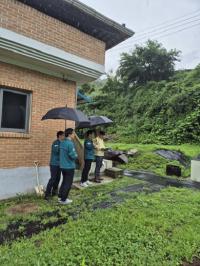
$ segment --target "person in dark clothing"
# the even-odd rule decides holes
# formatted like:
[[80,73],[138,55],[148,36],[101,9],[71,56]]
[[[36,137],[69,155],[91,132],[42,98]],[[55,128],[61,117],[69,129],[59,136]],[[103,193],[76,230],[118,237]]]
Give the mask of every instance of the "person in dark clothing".
[[64,133],[63,131],[59,131],[58,133],[57,131],[57,140],[55,140],[52,144],[51,150],[50,169],[51,177],[48,182],[45,194],[45,199],[47,199],[47,200],[52,196],[57,195],[59,182],[60,182],[61,172],[59,162],[59,155],[60,143],[64,138]]
[[81,185],[83,187],[88,187],[91,183],[88,179],[89,172],[91,168],[92,162],[93,162],[95,158],[94,151],[94,147],[92,139],[93,139],[93,132],[92,130],[88,130],[86,134],[86,138],[84,144],[84,168],[82,172]]
[[73,141],[75,134],[74,130],[71,128],[69,128],[65,130],[65,135],[66,139],[60,143],[60,168],[63,176],[63,180],[60,188],[59,195],[59,203],[63,204],[64,205],[72,203],[72,200],[68,199],[68,197],[73,181],[75,170],[75,166],[76,166],[75,162],[78,157]]

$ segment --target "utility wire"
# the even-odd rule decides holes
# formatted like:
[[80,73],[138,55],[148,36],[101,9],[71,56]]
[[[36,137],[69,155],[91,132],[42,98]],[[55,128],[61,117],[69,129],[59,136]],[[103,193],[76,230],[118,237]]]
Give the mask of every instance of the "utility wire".
[[[192,19],[197,17],[200,18],[200,12],[198,15],[194,16],[178,22],[176,23],[171,23],[167,25],[164,27],[158,27],[157,29],[147,32],[143,34],[140,34],[140,33],[135,36],[140,37],[142,37],[149,34],[149,33],[153,33],[164,29],[166,30],[171,28],[175,26],[179,26],[180,23],[180,27],[183,23],[181,23]],[[186,22],[189,23],[194,21],[188,21],[190,22]]]
[[[164,31],[163,31],[154,35],[149,37],[150,39],[155,38],[159,38],[157,39],[172,35],[176,33],[182,32],[183,31],[200,25],[200,23],[196,23],[198,24],[193,24],[188,27],[185,27],[175,31],[170,32],[166,34],[160,34],[166,32]],[[118,52],[116,51],[121,50],[125,48],[129,48],[129,47],[131,48],[135,43],[136,42],[139,42],[145,39],[147,39],[143,37],[143,38],[138,39],[134,40],[134,42],[134,43],[120,47],[115,47],[117,48],[109,51],[107,51],[111,53],[114,52]],[[200,21],[200,19],[198,20],[193,21],[193,22]],[[173,28],[175,29],[178,27]]]
[[[161,30],[166,30],[171,28],[177,26],[177,27],[183,25],[184,23],[181,22],[183,22],[190,20],[197,17],[200,17],[200,13],[199,14],[191,17],[185,18],[187,19],[182,19],[174,23],[171,23],[162,27],[157,27],[162,24],[158,24],[158,26],[155,26],[151,28],[151,31],[149,31],[142,33],[140,30],[140,33],[136,35],[136,37],[140,38],[144,37],[149,34],[152,33],[157,32]],[[133,40],[129,40],[125,45],[128,45],[130,42],[131,44]],[[124,44],[122,44],[117,47],[112,49],[116,49],[120,47],[124,46]],[[195,13],[200,12],[200,10],[200,9],[195,12]],[[196,22],[194,21],[190,21],[187,23],[192,22]],[[135,36],[135,35],[132,37],[133,39]],[[134,42],[136,39],[138,38],[134,39]],[[185,14],[184,18],[186,16]],[[179,24],[181,23],[182,23],[183,24]],[[152,29],[155,28],[154,30]]]
[[139,31],[142,32],[140,33],[145,32],[154,28],[156,28],[163,25],[170,23],[173,21],[174,21],[174,22],[178,20],[178,21],[183,19],[184,18],[188,16],[193,15],[196,13],[200,12],[200,9],[196,9],[198,10],[191,12],[179,17],[169,20],[165,21],[153,26],[145,28],[146,29],[142,29]]
[[[168,31],[170,31],[177,28],[182,27],[180,26],[190,25],[195,22],[200,21],[200,15],[199,18],[195,20],[188,22],[186,22],[176,26],[172,26],[167,29],[162,30],[156,33],[157,32],[153,33],[153,37],[155,35],[158,35],[164,33]],[[139,37],[133,40],[135,41],[133,42],[138,41],[143,40],[143,39],[148,37],[149,36],[148,32],[144,37]]]

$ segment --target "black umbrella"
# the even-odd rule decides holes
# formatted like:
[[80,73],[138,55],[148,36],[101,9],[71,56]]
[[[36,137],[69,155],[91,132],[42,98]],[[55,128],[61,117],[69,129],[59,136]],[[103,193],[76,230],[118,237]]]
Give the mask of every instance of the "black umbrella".
[[108,125],[114,122],[107,117],[105,116],[90,116],[89,118],[89,122],[83,122],[77,123],[77,128],[80,129],[85,128],[89,128],[99,126]]
[[79,123],[89,123],[88,117],[81,111],[73,108],[63,107],[59,108],[55,108],[48,111],[42,118],[42,120],[53,119],[62,119],[66,121],[67,120],[75,121]]
[[91,126],[93,127],[96,126],[108,125],[114,122],[107,117],[105,116],[90,116],[89,118]]

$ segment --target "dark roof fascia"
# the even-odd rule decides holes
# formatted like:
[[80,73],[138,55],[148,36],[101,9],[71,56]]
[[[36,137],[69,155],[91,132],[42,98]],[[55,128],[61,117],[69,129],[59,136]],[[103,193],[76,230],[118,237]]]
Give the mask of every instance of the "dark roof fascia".
[[30,6],[47,15],[55,18],[80,30],[85,33],[105,42],[107,50],[126,40],[134,35],[133,31],[105,16],[98,12],[94,9],[88,6],[77,0],[18,0],[18,1]]

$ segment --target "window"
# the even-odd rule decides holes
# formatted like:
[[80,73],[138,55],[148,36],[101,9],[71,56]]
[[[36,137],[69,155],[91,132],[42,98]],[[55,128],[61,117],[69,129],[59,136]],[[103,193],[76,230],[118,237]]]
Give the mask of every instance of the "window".
[[24,133],[28,132],[29,123],[30,105],[30,94],[4,88],[0,88],[0,131],[16,132],[20,132]]

